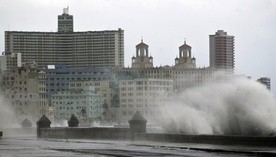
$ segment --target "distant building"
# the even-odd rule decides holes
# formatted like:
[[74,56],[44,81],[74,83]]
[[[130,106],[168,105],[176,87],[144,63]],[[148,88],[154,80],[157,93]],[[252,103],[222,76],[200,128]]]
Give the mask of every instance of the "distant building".
[[213,69],[207,68],[195,68],[193,69],[184,69],[186,70],[180,69],[174,69],[173,73],[174,87],[174,91],[178,93],[183,91],[194,87],[198,87],[203,85],[207,83],[212,83],[218,81],[218,78],[214,76],[217,74],[217,71]]
[[[136,56],[132,56],[132,67],[128,68],[113,68],[113,72],[115,73],[115,77],[119,83],[119,107],[112,107],[110,110],[111,117],[117,120],[124,122],[132,116],[136,111],[140,111],[148,120],[155,121],[159,114],[160,105],[168,104],[173,93],[180,93],[191,88],[201,86],[207,83],[212,83],[226,78],[223,77],[217,77],[213,75],[219,74],[217,70],[212,68],[196,68],[196,59],[192,56],[191,47],[185,43],[179,47],[179,56],[175,60],[175,66],[167,66],[153,67],[153,57],[149,56],[149,46],[142,41],[136,47]],[[165,87],[167,90],[163,92]]]
[[43,114],[45,114],[45,109],[47,106],[46,96],[45,89],[45,79],[35,64],[29,64],[22,67],[15,68],[12,70],[6,70],[2,77],[1,87],[4,97],[11,106],[15,112],[15,115],[19,122],[21,122],[26,118],[30,120],[35,121]]
[[38,81],[38,86],[39,100],[39,104],[41,109],[40,114],[44,114],[45,115],[49,118],[51,118],[51,113],[46,111],[47,110],[48,110],[50,106],[48,105],[50,105],[48,101],[47,100],[46,83],[46,73],[43,71],[39,71],[37,75]]
[[142,41],[136,47],[136,56],[132,57],[132,67],[128,68],[116,68],[112,70],[116,73],[116,78],[121,80],[125,80],[138,78],[164,79],[172,79],[173,81],[174,92],[180,92],[187,89],[194,87],[200,86],[206,83],[215,81],[212,76],[217,72],[216,69],[206,68],[196,68],[196,58],[192,57],[191,47],[185,43],[179,47],[179,56],[175,60],[175,65],[171,66],[165,65],[167,66],[153,67],[153,57],[149,56],[148,48],[149,46]]
[[157,121],[160,116],[160,109],[165,106],[170,104],[172,98],[173,90],[173,80],[169,79],[161,79],[139,78],[141,79],[127,80],[123,80],[119,81],[120,104],[120,108],[114,110],[115,116],[117,120],[121,121],[125,121],[129,120],[133,116],[136,111],[140,111],[141,115],[142,113],[146,119],[152,121]]
[[35,61],[40,68],[50,65],[62,64],[71,67],[85,67],[89,66],[100,67],[124,67],[124,31],[121,29],[115,30],[97,31],[75,32],[73,30],[73,16],[69,15],[68,8],[65,8],[63,14],[58,16],[58,32],[35,32],[13,31],[5,31],[5,51],[6,55],[10,55],[13,53],[22,53],[22,63],[31,63]]
[[270,78],[266,77],[261,77],[261,78],[257,80],[259,82],[266,86],[268,90],[271,90],[271,83]]
[[0,64],[1,68],[0,66],[1,71],[16,69],[16,68],[24,66],[22,64],[22,60],[21,53],[13,53],[9,55],[4,55],[0,56]]
[[113,85],[117,83],[113,81],[115,80],[94,80],[86,81],[82,80],[84,81],[73,81],[69,83],[70,85],[70,89],[75,84],[81,87],[91,86],[94,87],[96,95],[97,94],[101,94],[104,98],[103,111],[102,120],[109,120],[111,119],[110,114],[110,108],[115,107],[115,108],[118,107],[119,104],[114,104],[114,99],[116,99],[116,96],[118,93],[117,89]]
[[209,37],[210,59],[210,67],[212,68],[224,70],[228,70],[233,71],[235,67],[235,62],[234,43],[234,36],[227,35],[227,32],[224,32],[223,30],[219,30],[214,34],[216,35],[210,35]]
[[95,120],[100,120],[103,113],[104,96],[96,93],[94,87],[92,86],[87,86],[83,87],[80,83],[71,83],[70,90],[68,91],[60,91],[53,94],[52,93],[51,100],[52,104],[55,109],[55,111],[54,115],[56,121],[66,120],[70,119],[71,115],[74,114],[81,120],[89,123],[91,123]]
[[52,94],[59,92],[66,92],[71,90],[71,84],[79,83],[82,87],[89,86],[93,86],[96,94],[100,94],[104,96],[104,108],[103,115],[101,118],[105,120],[110,118],[109,111],[111,107],[119,107],[118,87],[116,85],[115,76],[109,68],[95,67],[77,67],[75,68],[62,65],[50,65],[43,69],[44,74],[45,72],[46,84],[45,82],[46,90],[46,94],[48,99],[48,103],[51,107],[54,102],[51,102]]
[[52,93],[53,93],[61,91],[68,91],[70,86],[70,82],[83,81],[93,81],[97,82],[102,81],[109,81],[114,79],[114,76],[111,70],[107,68],[97,67],[75,67],[77,68],[70,67],[63,65],[50,65],[45,68],[41,70],[45,72],[46,82],[46,89],[47,97],[50,99]]

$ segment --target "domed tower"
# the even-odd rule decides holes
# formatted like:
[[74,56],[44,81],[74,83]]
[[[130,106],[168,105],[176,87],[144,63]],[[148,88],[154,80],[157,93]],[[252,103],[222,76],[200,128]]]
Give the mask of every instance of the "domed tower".
[[143,40],[140,41],[142,42],[137,45],[136,46],[136,56],[133,56],[132,59],[132,68],[138,69],[141,68],[149,68],[153,67],[153,57],[149,56],[148,49],[148,45],[144,43],[143,44]]
[[185,40],[183,45],[179,47],[179,57],[180,58],[176,57],[175,62],[175,67],[178,68],[196,68],[196,60],[193,56],[192,58],[191,50],[191,46],[187,45]]

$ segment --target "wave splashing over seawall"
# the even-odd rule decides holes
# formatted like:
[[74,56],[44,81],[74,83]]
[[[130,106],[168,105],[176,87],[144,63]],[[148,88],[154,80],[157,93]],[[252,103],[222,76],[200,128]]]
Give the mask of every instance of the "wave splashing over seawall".
[[179,95],[173,103],[164,108],[163,114],[163,125],[166,132],[171,133],[200,134],[213,134],[236,135],[275,135],[276,125],[276,104],[272,94],[261,84],[253,80],[243,79],[233,80],[220,83],[209,84],[204,86],[187,90]]
[[15,114],[11,107],[11,105],[10,105],[6,102],[4,97],[1,94],[0,96],[0,130],[4,128],[10,128],[19,127],[18,123],[15,117]]

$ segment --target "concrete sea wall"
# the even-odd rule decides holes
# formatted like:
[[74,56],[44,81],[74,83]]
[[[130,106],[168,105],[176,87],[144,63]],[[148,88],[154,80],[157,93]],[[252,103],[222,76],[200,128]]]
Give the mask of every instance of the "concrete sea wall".
[[214,135],[194,135],[172,134],[161,134],[139,133],[131,133],[130,128],[72,128],[41,128],[37,131],[40,131],[40,138],[51,138],[74,139],[88,139],[111,140],[123,140],[146,141],[162,142],[175,143],[195,143],[206,144],[229,145],[236,145],[257,146],[263,146],[276,147],[276,137],[274,136],[270,137],[266,136],[267,137],[257,136],[236,136]]
[[118,139],[122,140],[126,140],[130,139],[131,136],[130,135],[129,128],[79,128],[75,127],[71,128],[72,127],[67,127],[65,128],[41,128],[37,130],[40,138],[55,138],[74,139],[103,139],[118,140]]
[[144,134],[135,134],[133,138],[134,140],[141,141],[149,141],[162,142],[183,143],[195,143],[208,144],[229,145],[238,145],[257,146],[266,146],[275,147],[276,145],[276,137],[274,136],[235,136],[215,135],[193,135],[173,134],[152,134],[146,133]]
[[98,127],[92,128],[78,128],[79,121],[75,115],[73,114],[69,120],[68,121],[68,126],[70,127],[58,128],[51,128],[51,122],[44,114],[37,122],[37,137],[42,138],[64,138],[69,139],[67,138],[82,139],[105,139],[112,140],[116,139],[125,140],[133,139],[133,135],[136,133],[146,133],[146,121],[139,112],[136,112],[132,118],[129,122],[129,128],[102,128]]
[[194,143],[207,144],[230,145],[236,145],[257,146],[261,146],[276,147],[276,136],[236,136],[214,135],[195,135],[173,134],[166,134],[146,133],[146,121],[139,112],[136,112],[132,119],[129,122],[129,128],[78,128],[78,120],[72,115],[69,125],[73,127],[55,128],[50,127],[51,122],[47,117],[43,115],[37,123],[37,137],[42,138],[46,138],[81,139],[94,139],[117,140],[125,140],[148,141],[160,142],[183,143]]

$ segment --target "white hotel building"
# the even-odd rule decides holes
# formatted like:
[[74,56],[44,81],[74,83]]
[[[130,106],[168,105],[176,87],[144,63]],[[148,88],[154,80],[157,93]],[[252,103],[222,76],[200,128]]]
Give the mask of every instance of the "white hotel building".
[[119,81],[120,104],[120,112],[116,111],[117,113],[116,119],[123,121],[129,120],[133,116],[136,111],[140,111],[148,121],[153,121],[157,120],[160,115],[160,109],[171,102],[173,91],[173,80],[169,79],[158,79],[142,78],[139,79],[129,80],[123,80]]

